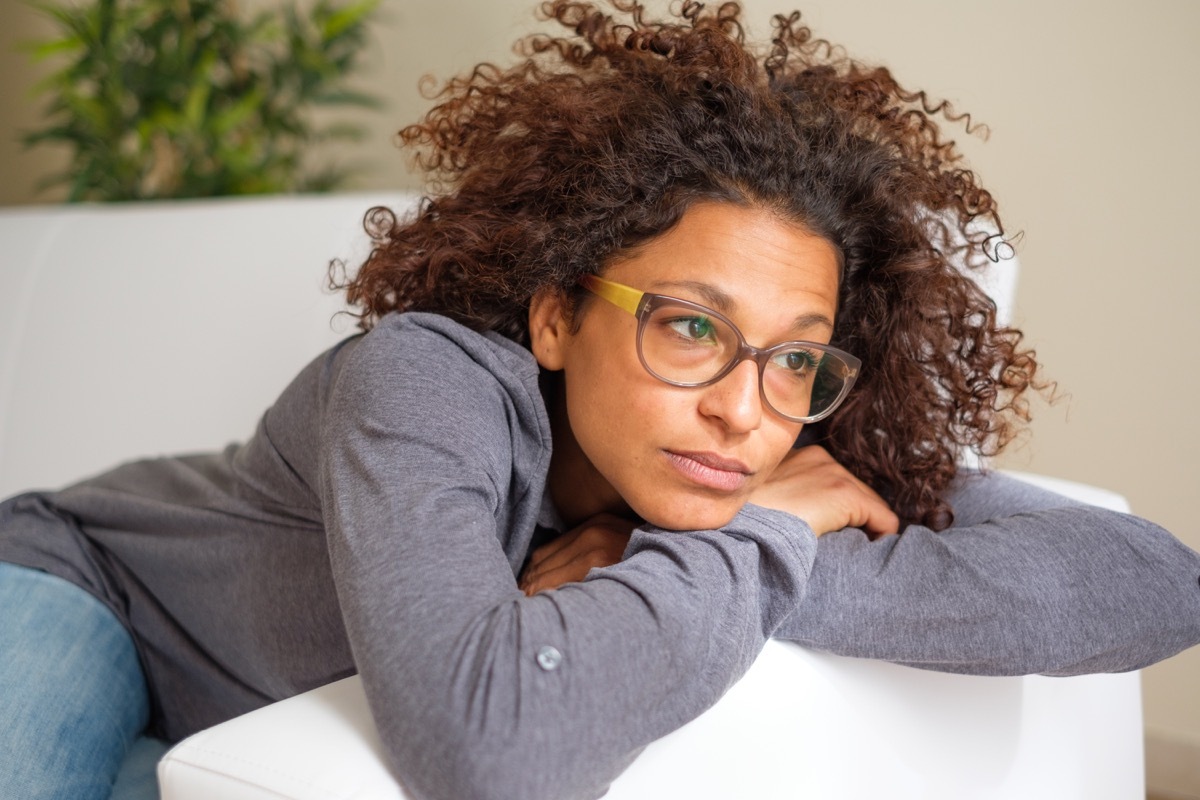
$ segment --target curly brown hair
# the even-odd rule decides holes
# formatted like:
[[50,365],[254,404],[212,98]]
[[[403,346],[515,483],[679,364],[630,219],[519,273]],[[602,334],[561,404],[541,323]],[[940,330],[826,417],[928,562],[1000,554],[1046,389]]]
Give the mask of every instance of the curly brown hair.
[[430,175],[432,190],[412,219],[399,220],[385,208],[369,211],[366,225],[376,247],[346,288],[364,329],[388,311],[436,311],[477,330],[493,330],[526,344],[528,302],[537,291],[555,286],[579,304],[579,278],[670,229],[693,203],[706,200],[764,207],[826,238],[838,248],[844,264],[833,343],[864,360],[861,379],[841,410],[805,432],[825,445],[837,460],[887,498],[902,518],[942,530],[953,514],[941,497],[966,449],[990,456],[1006,445],[1028,418],[1027,390],[1038,385],[1034,353],[1021,347],[1021,332],[997,326],[995,306],[967,275],[1010,249],[994,202],[935,119],[972,129],[971,118],[901,87],[886,68],[859,64],[800,24],[800,13],[774,16],[771,44],[760,49],[746,43],[737,3],[710,8],[688,0],[668,20],[651,20],[636,1],[611,0],[615,15],[589,2],[551,0],[540,5],[543,16],[572,30],[571,36],[531,35],[516,46],[521,62],[505,70],[486,63],[446,84],[425,120],[400,131],[401,142],[417,149],[414,161]]

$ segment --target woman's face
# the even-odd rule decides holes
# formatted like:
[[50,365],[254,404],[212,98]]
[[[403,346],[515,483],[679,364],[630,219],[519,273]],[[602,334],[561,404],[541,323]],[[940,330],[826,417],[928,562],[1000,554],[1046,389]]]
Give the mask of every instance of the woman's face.
[[[530,317],[531,347],[543,368],[562,371],[562,392],[551,412],[554,443],[550,493],[564,519],[572,525],[603,511],[635,515],[660,527],[679,530],[716,529],[729,522],[754,491],[788,453],[802,426],[781,417],[762,404],[756,363],[747,359],[714,385],[696,388],[673,387],[650,375],[640,363],[636,348],[637,320],[632,314],[596,297],[581,308],[574,331],[558,294],[546,292],[533,300]],[[693,205],[674,228],[609,266],[600,276],[644,291],[686,299],[723,312],[739,327],[749,344],[762,347],[793,339],[829,343],[836,309],[839,257],[830,242],[761,209],[708,202]]]

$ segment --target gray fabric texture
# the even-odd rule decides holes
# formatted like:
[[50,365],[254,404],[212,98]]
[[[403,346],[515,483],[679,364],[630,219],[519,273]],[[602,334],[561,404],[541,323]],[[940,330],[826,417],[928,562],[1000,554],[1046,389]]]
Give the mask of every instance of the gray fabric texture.
[[803,520],[749,505],[722,531],[669,532],[645,526],[634,533],[623,561],[555,591],[524,598],[515,583],[538,526],[554,518],[542,497],[552,444],[535,362],[526,350],[496,335],[479,335],[436,315],[389,315],[369,334],[349,339],[309,364],[266,413],[250,440],[223,452],[135,462],[57,492],[26,493],[0,504],[0,559],[47,570],[82,585],[106,603],[133,633],[149,678],[157,734],[173,740],[257,707],[359,671],[390,758],[410,793],[419,798],[596,798],[646,744],[700,714],[743,674],[769,636],[782,636],[825,651],[978,674],[1070,673],[1138,668],[1200,641],[1200,557],[1146,520],[1083,506],[998,476],[965,477],[955,488],[956,528],[938,535],[919,527],[875,542],[853,529],[816,538]]

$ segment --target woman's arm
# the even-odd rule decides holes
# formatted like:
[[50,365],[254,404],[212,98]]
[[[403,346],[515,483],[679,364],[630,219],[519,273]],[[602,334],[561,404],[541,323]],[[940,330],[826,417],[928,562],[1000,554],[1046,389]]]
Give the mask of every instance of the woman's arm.
[[884,660],[944,671],[991,675],[1039,673],[1063,675],[1136,669],[1174,654],[1200,641],[1200,557],[1160,527],[1139,518],[1076,503],[999,474],[967,475],[955,485],[950,498],[956,512],[956,526],[940,534],[912,525],[900,536],[870,540],[861,531],[850,529],[821,537],[804,601],[775,634],[825,652]]
[[624,562],[558,591],[526,598],[517,587],[512,560],[501,548],[508,524],[518,526],[530,492],[513,467],[545,456],[515,453],[539,435],[528,429],[536,383],[514,379],[486,348],[474,348],[469,357],[441,331],[410,331],[390,343],[388,331],[376,329],[346,361],[329,396],[322,459],[323,505],[338,594],[357,665],[390,759],[409,792],[419,798],[578,798],[599,796],[644,745],[688,721],[716,701],[753,661],[765,640],[800,601],[816,541],[810,530],[788,514],[749,507],[723,532],[670,533],[649,528],[634,532]]

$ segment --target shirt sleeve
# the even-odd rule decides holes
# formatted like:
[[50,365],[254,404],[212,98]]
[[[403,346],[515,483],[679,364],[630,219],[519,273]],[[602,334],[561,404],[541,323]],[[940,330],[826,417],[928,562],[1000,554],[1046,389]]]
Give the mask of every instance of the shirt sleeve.
[[647,527],[634,532],[624,562],[590,574],[586,581],[530,597],[523,596],[497,537],[512,482],[512,402],[491,369],[474,368],[450,348],[410,347],[405,352],[362,345],[344,367],[331,393],[323,437],[322,492],[334,575],[351,646],[385,749],[405,788],[416,798],[597,798],[645,745],[701,713],[745,671],[780,621],[791,613],[802,596],[816,542],[811,530],[784,514],[750,507],[723,530],[671,533]]
[[949,496],[956,510],[956,526],[940,533],[912,525],[903,534],[870,541],[862,531],[849,529],[821,536],[806,596],[775,634],[819,650],[850,656],[881,659],[923,668],[983,675],[1047,674],[1058,675],[1125,671],[1144,667],[1200,642],[1200,557],[1162,528],[1136,517],[1081,504],[995,473],[967,476],[956,483]]

